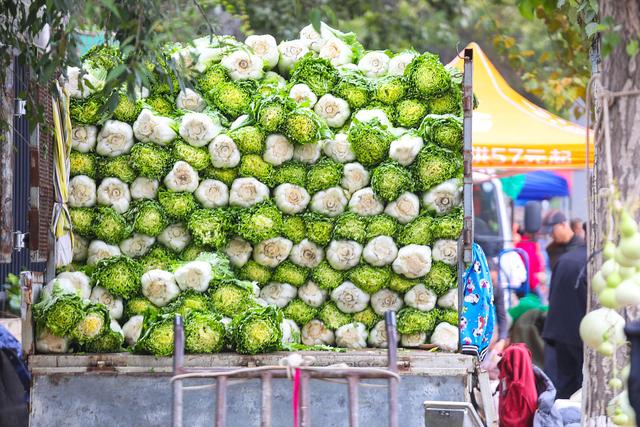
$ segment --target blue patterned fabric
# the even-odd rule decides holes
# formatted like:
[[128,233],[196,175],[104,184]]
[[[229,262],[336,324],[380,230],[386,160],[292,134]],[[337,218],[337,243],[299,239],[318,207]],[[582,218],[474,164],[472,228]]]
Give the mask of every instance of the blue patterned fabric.
[[473,261],[463,275],[463,281],[464,289],[462,306],[460,316],[460,336],[462,353],[476,355],[481,362],[486,354],[493,334],[496,315],[494,306],[493,291],[489,268],[483,250],[478,244],[473,243]]

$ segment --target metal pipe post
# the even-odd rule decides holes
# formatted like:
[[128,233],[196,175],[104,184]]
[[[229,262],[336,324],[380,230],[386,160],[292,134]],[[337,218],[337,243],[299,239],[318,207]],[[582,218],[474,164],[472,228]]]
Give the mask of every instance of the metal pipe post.
[[272,413],[272,375],[269,371],[261,375],[262,400],[261,411],[261,427],[271,427]]
[[[396,314],[394,311],[387,311],[385,314],[385,321],[387,336],[388,369],[393,372],[397,372],[397,337]],[[389,378],[388,383],[389,407],[389,427],[398,427],[398,381],[394,378]]]
[[216,403],[216,418],[215,427],[225,427],[226,423],[226,400],[227,378],[226,376],[221,376],[217,378]]
[[301,392],[300,401],[301,402],[300,409],[300,427],[311,427],[311,412],[310,393],[310,389],[309,385],[310,381],[310,376],[308,372],[302,371],[300,377],[300,394]]
[[[174,319],[174,345],[173,368],[173,375],[177,375],[183,373],[184,355],[184,333],[182,317],[180,315],[176,315]],[[177,380],[173,382],[172,417],[172,427],[182,427],[183,419],[183,395],[182,380]]]
[[349,427],[358,427],[358,386],[359,378],[354,375],[349,375],[347,378],[348,389],[349,409]]

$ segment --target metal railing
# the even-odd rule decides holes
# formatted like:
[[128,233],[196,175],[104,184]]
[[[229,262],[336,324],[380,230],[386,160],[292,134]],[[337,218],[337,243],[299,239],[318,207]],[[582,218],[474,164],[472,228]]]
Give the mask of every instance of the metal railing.
[[[290,378],[291,367],[283,366],[270,366],[239,368],[218,368],[208,369],[184,367],[184,330],[182,318],[178,315],[174,321],[174,346],[172,388],[172,427],[183,427],[183,399],[184,391],[208,388],[216,388],[216,402],[215,427],[224,427],[226,422],[226,398],[228,386],[237,380],[261,379],[261,427],[271,427],[272,409],[272,380],[276,378]],[[389,427],[398,427],[398,384],[400,379],[397,368],[397,336],[395,312],[386,312],[385,318],[388,348],[388,363],[386,368],[362,367],[298,366],[293,369],[299,369],[298,408],[301,427],[311,427],[310,380],[345,381],[348,390],[349,427],[358,427],[358,387],[361,379],[386,379],[388,383],[389,411]],[[210,384],[186,386],[182,382],[192,379],[215,379],[214,383]]]

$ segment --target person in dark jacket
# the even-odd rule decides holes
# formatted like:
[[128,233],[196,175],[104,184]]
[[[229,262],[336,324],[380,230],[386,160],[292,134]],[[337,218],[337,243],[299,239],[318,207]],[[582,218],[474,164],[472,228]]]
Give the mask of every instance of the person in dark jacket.
[[544,217],[542,225],[542,233],[550,235],[552,242],[545,248],[549,257],[550,265],[552,273],[560,257],[574,248],[585,244],[585,239],[577,235],[571,227],[565,215],[560,210],[552,210]]
[[586,246],[582,243],[560,257],[552,273],[548,312],[542,335],[545,343],[553,348],[554,357],[548,361],[545,354],[545,371],[554,372],[556,376],[554,380],[558,391],[558,398],[567,399],[582,386],[583,344],[579,334],[579,325],[586,312],[587,294],[587,281],[586,273],[587,251]]

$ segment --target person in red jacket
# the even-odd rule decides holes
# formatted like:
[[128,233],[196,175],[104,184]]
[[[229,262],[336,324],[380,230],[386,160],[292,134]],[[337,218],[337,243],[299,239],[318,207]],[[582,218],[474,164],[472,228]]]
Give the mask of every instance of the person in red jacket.
[[529,267],[528,271],[529,279],[530,292],[540,295],[539,285],[544,282],[546,278],[544,259],[542,253],[541,248],[538,242],[532,239],[531,235],[527,233],[522,233],[520,229],[518,229],[517,234],[519,237],[518,241],[515,243],[515,247],[521,249],[527,253],[528,257]]
[[536,411],[538,407],[538,396],[530,351],[524,343],[510,345],[504,350],[498,366],[500,372],[499,399],[499,421],[500,427],[532,427]]

